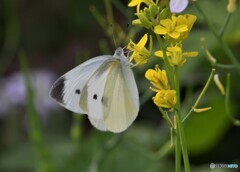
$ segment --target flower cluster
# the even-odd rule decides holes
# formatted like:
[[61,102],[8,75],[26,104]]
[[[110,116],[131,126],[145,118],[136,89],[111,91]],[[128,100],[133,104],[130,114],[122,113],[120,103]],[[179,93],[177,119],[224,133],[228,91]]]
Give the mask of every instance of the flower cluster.
[[[182,48],[178,46],[174,46],[172,47],[167,47],[166,55],[168,58],[170,65],[173,66],[181,67],[186,61],[186,58],[189,57],[193,57],[197,56],[198,53],[196,52],[182,52]],[[158,58],[159,57],[163,58],[164,56],[163,51],[159,50],[160,51],[156,51],[155,54]]]
[[131,39],[130,42],[127,47],[128,50],[129,48],[129,50],[133,51],[133,52],[130,58],[130,62],[134,60],[137,66],[138,65],[139,65],[147,63],[147,59],[148,60],[150,56],[150,52],[145,46],[147,42],[148,38],[147,34],[146,33],[136,45]]
[[[155,70],[151,69],[148,69],[145,76],[153,86],[149,88],[157,94],[153,98],[154,103],[159,107],[168,108],[173,108],[177,102],[175,86],[171,88],[170,84],[168,83],[168,79],[169,75],[172,77],[169,72],[174,71],[175,68],[181,67],[185,64],[188,57],[194,57],[199,54],[196,52],[185,52],[183,49],[183,42],[188,36],[196,20],[196,16],[190,14],[178,15],[171,13],[175,7],[179,5],[175,1],[171,1],[170,8],[166,4],[166,8],[161,8],[157,0],[133,0],[127,5],[130,7],[136,7],[136,11],[135,15],[138,19],[133,20],[131,24],[145,28],[149,30],[154,34],[157,39],[160,48],[152,52],[153,42],[151,36],[149,49],[145,48],[145,46],[148,40],[148,35],[146,34],[142,37],[140,41],[136,44],[131,40],[127,47],[132,53],[129,61],[135,61],[136,65],[146,64],[151,55],[153,55],[162,59],[166,65],[173,69],[170,71],[161,70],[157,64]],[[188,2],[187,0],[185,4],[181,9],[183,9],[187,6]],[[174,83],[170,83],[174,86]]]
[[161,35],[165,41],[166,43],[167,48],[164,50],[159,50],[154,53],[158,57],[164,58],[164,52],[162,51],[165,51],[168,60],[171,66],[181,67],[186,62],[186,58],[189,57],[194,57],[198,55],[198,53],[196,52],[183,52],[182,48],[183,46],[182,44],[183,40],[187,38],[191,30],[193,25],[196,20],[196,16],[190,15],[191,14],[188,14],[184,15],[180,15],[178,16],[172,15],[171,18],[160,20],[159,25],[155,26],[153,30],[157,35]]
[[153,98],[154,103],[158,106],[160,107],[167,108],[171,108],[176,104],[177,100],[176,96],[176,92],[175,90],[171,90],[169,85],[167,75],[165,70],[161,70],[157,64],[155,67],[155,70],[151,69],[148,69],[145,74],[145,76],[151,83],[153,87],[150,87],[151,90],[155,92],[156,92],[156,94]]

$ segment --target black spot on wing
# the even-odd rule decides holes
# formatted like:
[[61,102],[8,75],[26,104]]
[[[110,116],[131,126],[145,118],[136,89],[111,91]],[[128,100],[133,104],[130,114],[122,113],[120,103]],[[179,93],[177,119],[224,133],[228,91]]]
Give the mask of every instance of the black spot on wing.
[[58,79],[54,84],[50,93],[51,97],[55,99],[57,101],[61,103],[65,103],[63,101],[64,85],[65,79],[66,78],[62,77]]
[[76,89],[75,92],[75,93],[80,95],[81,92],[80,89]]
[[93,97],[93,99],[97,100],[97,94],[94,94]]

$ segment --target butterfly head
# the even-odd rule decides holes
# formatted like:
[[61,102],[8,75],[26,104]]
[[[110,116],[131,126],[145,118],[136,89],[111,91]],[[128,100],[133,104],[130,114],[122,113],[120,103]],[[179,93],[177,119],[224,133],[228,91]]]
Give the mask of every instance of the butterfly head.
[[129,63],[129,58],[125,56],[123,49],[123,48],[120,47],[116,49],[115,52],[113,56],[118,59],[119,59],[122,64],[131,65],[130,61]]
[[123,48],[120,47],[116,49],[114,55],[115,57],[119,57],[124,56],[124,53]]

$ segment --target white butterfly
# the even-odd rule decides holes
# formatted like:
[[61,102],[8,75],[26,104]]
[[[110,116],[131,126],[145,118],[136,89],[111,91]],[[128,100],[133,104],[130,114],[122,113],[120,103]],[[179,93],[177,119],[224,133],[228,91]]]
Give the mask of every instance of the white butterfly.
[[102,131],[121,132],[125,130],[130,126],[137,116],[139,109],[139,96],[137,86],[131,68],[131,64],[126,56],[125,56],[122,48],[118,48],[113,56],[109,55],[98,56],[83,63],[66,73],[57,80],[52,87],[49,95],[61,105],[67,109],[76,113],[87,114],[90,121],[93,126]]

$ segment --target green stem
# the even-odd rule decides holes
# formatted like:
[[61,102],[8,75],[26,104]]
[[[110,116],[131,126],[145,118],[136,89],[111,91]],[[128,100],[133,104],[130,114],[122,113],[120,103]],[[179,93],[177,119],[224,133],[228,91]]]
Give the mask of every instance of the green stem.
[[177,127],[179,128],[178,133],[179,131],[178,135],[179,133],[179,138],[182,150],[184,164],[185,170],[185,172],[190,172],[190,166],[188,154],[187,147],[187,145],[184,132],[183,126],[181,121],[181,117],[179,112],[177,112],[176,115]]
[[96,8],[95,6],[90,6],[90,11],[97,21],[102,28],[104,30],[105,30],[106,35],[108,35],[107,30],[107,25],[108,27],[107,22],[105,19]]
[[19,18],[18,9],[19,1],[17,0],[4,0],[3,3],[3,9],[2,7],[4,17],[5,27],[0,31],[4,32],[2,36],[3,42],[2,49],[0,52],[0,57],[1,61],[0,66],[0,74],[4,73],[6,71],[13,60],[17,51],[19,45],[20,37],[20,22]]
[[[177,96],[176,113],[176,118],[177,130],[177,135],[179,139],[178,145],[180,141],[180,143],[182,150],[184,164],[185,170],[185,172],[190,172],[190,166],[188,154],[187,148],[187,144],[185,138],[184,130],[183,127],[183,123],[182,123],[180,111],[181,111],[180,98],[180,91],[179,80],[179,76],[178,67],[175,67],[174,74],[175,87]],[[176,155],[178,155],[178,154],[176,151]],[[175,163],[179,163],[181,162],[177,162]],[[179,159],[176,160],[180,161]],[[177,151],[179,150],[175,150]]]
[[148,89],[144,91],[140,97],[140,106],[141,106],[151,99],[151,97],[155,96],[154,95],[154,91],[153,93],[150,89]]
[[164,44],[160,36],[156,34],[155,34],[160,46],[160,48],[163,52],[163,58],[166,69],[167,75],[168,73],[168,77],[170,80],[170,85],[173,85],[174,88],[174,84],[173,77],[174,79],[173,74],[173,73],[171,69],[171,67],[169,63],[168,58],[166,54],[166,47],[164,47]]
[[81,158],[81,143],[82,129],[81,124],[83,117],[83,115],[74,113],[72,115],[72,122],[70,130],[70,134],[72,142],[73,148],[73,152],[72,150],[70,156],[67,156],[66,160],[63,161],[64,163],[62,170],[63,171],[74,171],[74,170],[79,162],[79,161]]
[[170,5],[169,0],[166,0],[166,9],[167,7],[170,11]]
[[207,82],[204,87],[202,91],[197,99],[195,103],[192,107],[190,111],[188,113],[184,118],[182,121],[182,123],[189,117],[192,112],[197,106],[205,93],[207,90],[213,77],[214,72],[215,74],[215,69],[212,69],[211,73],[207,81]]
[[98,152],[96,154],[92,160],[92,161],[89,168],[89,172],[98,172],[99,170],[99,168],[104,161],[106,156],[107,156],[107,154],[111,152],[121,141],[123,137],[123,133],[115,135],[108,141],[107,141],[103,148]]
[[221,47],[229,58],[233,64],[235,64],[239,72],[240,72],[240,65],[238,61],[231,50],[228,46],[223,40],[220,34],[219,36],[218,34],[214,28],[212,24],[203,11],[199,5],[198,2],[194,1],[194,3],[193,3],[199,12],[200,12],[208,26],[212,32],[214,36],[218,41]]
[[162,146],[161,147],[158,151],[153,154],[152,153],[152,157],[155,159],[153,160],[158,160],[164,157],[169,154],[169,153],[173,151],[171,144],[171,140],[168,141]]
[[222,38],[226,29],[232,15],[232,13],[228,13],[225,20],[224,24],[219,34],[219,37]]
[[30,72],[28,68],[26,56],[22,51],[19,55],[20,66],[22,71],[23,71],[24,77],[27,93],[27,116],[29,124],[29,130],[30,138],[35,149],[37,157],[37,162],[40,163],[39,166],[39,171],[51,172],[53,169],[52,163],[49,156],[49,153],[44,144],[43,135],[41,128],[40,119],[34,104],[34,91],[31,85],[30,76]]
[[173,147],[171,145],[171,141],[169,140],[163,145],[160,148],[157,152],[151,152],[147,150],[145,150],[145,148],[138,145],[137,144],[125,139],[122,143],[121,146],[122,146],[126,149],[133,152],[138,155],[153,161],[158,161],[163,158],[170,154],[173,150]]
[[79,147],[81,139],[82,134],[81,125],[82,116],[81,114],[77,114],[73,113],[73,121],[71,126],[70,133],[72,140],[77,149],[79,149]]
[[[176,123],[175,130],[177,134],[175,136],[175,170],[176,172],[180,172],[181,170],[181,150],[180,137],[179,139],[180,135],[180,131],[178,125],[178,123]],[[175,72],[174,75],[174,79],[175,87],[174,87],[176,91],[177,97],[177,106],[176,106],[178,113],[180,110],[180,93],[178,77],[178,70],[176,67],[174,71]],[[177,119],[176,117],[173,118]]]
[[[175,140],[175,171],[177,172],[181,172],[181,147],[179,137],[177,134],[175,134],[175,138],[174,136]],[[177,133],[179,133],[179,129],[176,125],[176,132]]]
[[229,74],[227,74],[227,78],[226,91],[225,102],[225,106],[226,112],[230,120],[232,121],[233,125],[238,126],[240,126],[240,120],[238,120],[235,118],[231,116],[230,105],[230,79],[231,75]]
[[177,111],[180,112],[180,105],[181,107],[180,100],[180,89],[179,80],[179,76],[178,67],[173,68],[175,69],[174,72],[174,79],[175,87],[174,87],[176,91],[177,101],[177,105],[176,108],[177,106]]
[[117,0],[113,0],[111,3],[113,4],[115,8],[121,12],[122,14],[126,16],[126,19],[127,17],[130,22],[132,19],[132,14],[131,16],[129,12],[128,14],[129,11],[126,6],[123,2]]
[[171,120],[166,112],[160,107],[159,108],[159,109],[162,114],[164,119],[166,120],[169,127],[170,128],[174,128],[174,127]]
[[226,91],[225,102],[225,107],[227,115],[230,116],[230,108],[229,106],[230,102],[229,104],[230,100],[230,78],[231,76],[228,72],[227,77]]
[[114,32],[114,27],[115,23],[114,22],[114,18],[113,14],[112,5],[110,0],[104,0],[105,8],[106,8],[107,22],[109,27],[108,28],[108,36],[112,35],[113,43],[116,48],[117,46],[117,44]]
[[106,8],[107,20],[108,24],[113,24],[114,22],[113,16],[114,18],[113,14],[111,2],[110,0],[104,0],[105,8]]
[[230,69],[235,68],[237,67],[234,65],[228,64],[230,65],[226,64],[215,63],[214,66],[215,67],[226,69]]

